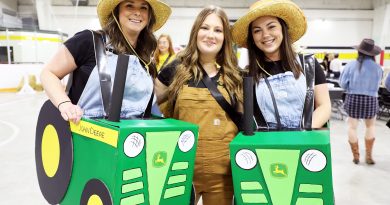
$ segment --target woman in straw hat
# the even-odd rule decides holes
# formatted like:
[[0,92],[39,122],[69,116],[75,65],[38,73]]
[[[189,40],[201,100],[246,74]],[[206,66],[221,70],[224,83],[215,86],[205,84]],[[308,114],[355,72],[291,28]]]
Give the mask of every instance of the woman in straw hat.
[[349,117],[348,120],[348,131],[349,141],[353,155],[353,162],[358,165],[359,161],[359,152],[357,132],[358,119],[364,119],[366,127],[365,137],[366,151],[366,164],[376,164],[372,158],[372,150],[375,137],[375,129],[376,115],[379,109],[378,100],[378,92],[383,73],[382,69],[375,61],[375,56],[381,53],[381,48],[375,45],[374,39],[363,39],[359,46],[354,46],[358,51],[358,55],[357,60],[349,62],[345,67],[340,76],[340,86],[345,89],[347,94],[346,97],[344,107]]
[[[82,116],[93,118],[106,116],[102,103],[98,70],[96,56],[94,40],[104,39],[103,53],[105,53],[105,69],[110,71],[111,79],[114,79],[115,72],[118,54],[122,54],[129,55],[129,59],[126,85],[120,118],[127,118],[141,115],[144,113],[153,92],[153,79],[156,74],[156,70],[150,59],[152,53],[156,47],[156,39],[152,33],[164,25],[170,14],[171,10],[169,6],[157,0],[99,0],[97,7],[97,11],[102,29],[96,39],[92,31],[86,30],[80,32],[65,42],[50,61],[45,65],[41,75],[41,80],[47,94],[52,102],[59,110],[63,118],[70,121],[78,122]],[[59,80],[70,73],[73,73],[72,81],[68,96],[65,92]]]
[[207,81],[215,87],[233,110],[241,105],[242,99],[241,79],[237,65],[237,59],[233,52],[231,36],[229,29],[229,21],[224,11],[220,7],[210,6],[203,9],[198,15],[193,25],[187,47],[179,53],[176,60],[166,66],[159,74],[155,84],[155,89],[159,103],[168,100],[168,115],[178,119],[194,123],[199,125],[199,134],[194,175],[194,183],[196,195],[196,204],[202,195],[203,205],[231,205],[233,196],[233,189],[230,166],[229,153],[229,144],[239,130],[230,117],[214,98],[204,82]]
[[[261,0],[254,3],[246,14],[236,21],[232,29],[233,39],[239,46],[248,48],[249,58],[249,74],[255,78],[256,88],[255,86],[257,105],[260,109],[266,123],[269,128],[299,128],[301,125],[307,86],[301,63],[298,56],[292,48],[292,44],[303,36],[306,30],[307,24],[306,19],[302,11],[296,4],[289,0]],[[312,119],[312,127],[317,128],[322,127],[328,120],[330,116],[330,101],[329,94],[324,73],[316,60],[315,62],[314,111]],[[275,117],[278,110],[280,121]]]

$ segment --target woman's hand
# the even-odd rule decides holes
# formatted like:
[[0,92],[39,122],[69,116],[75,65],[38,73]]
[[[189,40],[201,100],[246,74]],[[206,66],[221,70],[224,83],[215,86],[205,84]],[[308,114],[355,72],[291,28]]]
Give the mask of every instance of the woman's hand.
[[65,101],[67,102],[60,103],[58,106],[58,108],[64,120],[69,121],[71,121],[77,124],[80,120],[83,114],[83,112],[81,108],[77,105],[72,104],[70,101]]

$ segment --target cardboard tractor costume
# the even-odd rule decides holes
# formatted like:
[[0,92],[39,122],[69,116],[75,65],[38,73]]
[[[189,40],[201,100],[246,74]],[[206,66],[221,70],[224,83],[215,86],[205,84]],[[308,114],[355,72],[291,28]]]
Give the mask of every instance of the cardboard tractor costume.
[[[332,179],[331,153],[330,144],[330,135],[328,127],[316,130],[292,130],[288,131],[276,130],[258,130],[253,133],[253,127],[250,122],[253,121],[253,109],[247,113],[247,105],[245,105],[245,131],[238,134],[234,140],[230,143],[230,153],[233,178],[235,201],[236,205],[258,204],[279,205],[330,205],[334,204],[334,197]],[[250,83],[244,82],[246,88],[254,85]],[[253,99],[245,99],[245,102],[253,102]]]
[[42,194],[50,204],[73,205],[117,205],[138,204],[161,205],[184,204],[189,203],[191,193],[194,163],[197,141],[198,128],[194,125],[172,119],[146,120],[123,120],[119,122],[111,122],[103,119],[99,120],[84,119],[77,125],[64,121],[57,110],[49,100],[43,105],[39,118],[36,136],[36,165],[39,183]]
[[[49,101],[45,102],[40,112],[36,132],[36,145],[35,149],[37,174],[40,188],[43,195],[50,204],[73,205],[131,205],[135,204],[158,205],[189,204],[192,188],[192,181],[198,134],[198,127],[192,124],[172,119],[141,119],[119,120],[126,74],[126,69],[118,69],[115,74],[115,81],[110,106],[111,110],[108,119],[82,119],[77,125],[64,121],[56,107]],[[152,96],[148,106],[149,114],[153,98]],[[118,59],[118,65],[120,60],[124,56],[120,55]],[[112,120],[111,114],[115,116]]]

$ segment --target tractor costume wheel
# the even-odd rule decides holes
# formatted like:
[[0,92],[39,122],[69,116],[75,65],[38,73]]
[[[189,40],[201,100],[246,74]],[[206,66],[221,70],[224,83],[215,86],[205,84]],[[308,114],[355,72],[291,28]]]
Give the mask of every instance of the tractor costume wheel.
[[61,202],[67,191],[71,176],[73,161],[73,148],[72,137],[68,122],[64,121],[56,107],[48,100],[43,105],[39,114],[36,130],[35,155],[36,161],[36,169],[38,177],[38,180],[41,191],[46,200],[51,204],[58,204]]
[[81,196],[80,205],[113,205],[111,195],[106,185],[101,181],[97,179],[92,179],[87,182],[87,183],[84,188]]

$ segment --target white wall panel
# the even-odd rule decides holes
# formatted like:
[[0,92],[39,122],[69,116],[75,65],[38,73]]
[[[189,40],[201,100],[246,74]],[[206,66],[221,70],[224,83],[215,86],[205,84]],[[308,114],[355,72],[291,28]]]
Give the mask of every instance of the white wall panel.
[[17,11],[17,1],[15,0],[1,0],[0,3],[0,9],[3,8],[5,8],[13,11]]

